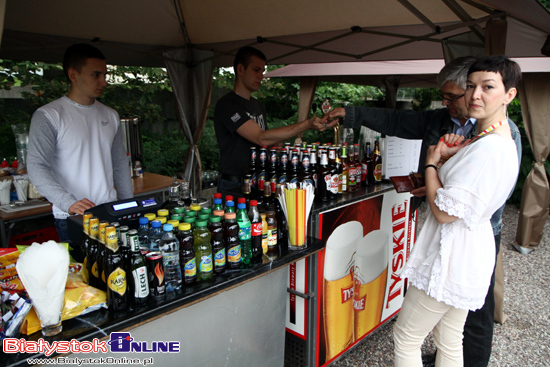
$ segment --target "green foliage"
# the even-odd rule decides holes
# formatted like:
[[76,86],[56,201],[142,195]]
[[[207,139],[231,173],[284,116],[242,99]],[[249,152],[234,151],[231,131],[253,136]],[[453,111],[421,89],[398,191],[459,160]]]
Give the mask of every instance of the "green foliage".
[[183,170],[183,161],[189,145],[185,139],[183,133],[178,131],[174,131],[169,134],[158,134],[144,130],[142,133],[143,151],[145,159],[145,169],[149,172],[155,173],[167,176],[172,176],[176,175]]

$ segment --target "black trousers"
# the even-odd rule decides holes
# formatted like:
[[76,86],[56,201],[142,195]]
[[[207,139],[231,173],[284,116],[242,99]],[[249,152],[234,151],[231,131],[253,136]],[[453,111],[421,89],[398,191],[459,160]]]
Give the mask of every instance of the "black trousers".
[[[491,355],[494,321],[494,317],[495,301],[494,296],[495,276],[495,268],[492,273],[491,281],[483,307],[475,311],[470,311],[467,317],[464,329],[463,349],[464,367],[487,367]],[[501,233],[495,235],[496,255],[500,251]],[[495,260],[495,267],[496,269],[496,258]]]

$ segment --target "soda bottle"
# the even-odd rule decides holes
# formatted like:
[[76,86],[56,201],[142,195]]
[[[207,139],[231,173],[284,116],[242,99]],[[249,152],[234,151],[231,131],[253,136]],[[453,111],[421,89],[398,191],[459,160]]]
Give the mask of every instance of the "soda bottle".
[[226,254],[226,250],[224,238],[224,233],[223,228],[221,222],[221,218],[218,216],[210,216],[208,226],[211,236],[211,244],[213,256],[214,264],[214,274],[220,274],[225,271],[227,259]]
[[193,233],[194,240],[194,244],[197,268],[197,281],[205,281],[213,278],[213,263],[210,233],[207,227],[207,222],[203,220],[196,222],[196,227]]
[[267,215],[265,210],[260,213],[260,215],[262,219],[262,253],[266,255],[268,248],[268,230],[267,226],[266,217]]
[[226,201],[225,206],[225,213],[229,213],[231,212],[235,213],[235,208],[234,203],[231,199],[230,201]]
[[191,225],[188,223],[183,223],[178,226],[179,231],[177,237],[179,243],[180,261],[180,268],[183,269],[183,282],[186,284],[192,284],[196,282],[197,276],[197,272],[193,233],[191,229]]
[[251,244],[252,258],[254,263],[261,263],[262,259],[263,252],[262,243],[262,219],[259,212],[258,207],[257,201],[251,199],[250,203],[250,207],[248,213],[248,217],[251,223]]
[[149,289],[147,269],[145,258],[141,253],[140,248],[139,236],[137,230],[133,229],[128,231],[128,241],[131,251],[130,267],[128,268],[132,275],[129,280],[129,285],[130,285],[128,294],[133,296],[133,304],[141,304],[146,303],[149,295]]
[[105,238],[106,257],[105,266],[107,299],[108,308],[111,310],[118,311],[126,309],[128,303],[127,294],[127,273],[121,256],[119,250],[119,245],[115,226],[107,226],[105,229]]
[[212,213],[215,215],[222,217],[223,217],[224,213],[224,210],[222,204],[222,199],[220,198],[215,198],[214,201],[212,209]]
[[156,219],[151,222],[151,229],[149,235],[149,250],[150,252],[159,251],[160,249],[159,245],[163,234],[161,226],[161,221]]
[[226,246],[227,252],[227,265],[229,269],[239,269],[241,266],[241,247],[239,237],[239,225],[237,222],[235,213],[225,213],[225,220],[223,225],[224,233],[224,238]]
[[163,227],[163,233],[159,245],[161,253],[162,251],[166,291],[169,292],[173,292],[180,291],[182,287],[182,275],[179,258],[179,245],[178,241],[173,233],[173,228],[171,224],[165,224]]
[[272,260],[278,257],[278,241],[277,224],[276,213],[274,207],[270,207],[267,211],[266,216],[266,221],[265,225],[267,228],[267,256]]
[[149,219],[146,217],[140,217],[139,220],[138,234],[138,238],[140,243],[140,247],[144,247],[149,248],[150,243],[149,238]]
[[241,254],[242,258],[241,263],[241,267],[245,269],[252,267],[252,260],[251,237],[251,223],[246,212],[246,204],[242,203],[238,203],[238,209],[236,215],[237,222],[239,226],[239,230],[238,235],[240,241],[241,247]]

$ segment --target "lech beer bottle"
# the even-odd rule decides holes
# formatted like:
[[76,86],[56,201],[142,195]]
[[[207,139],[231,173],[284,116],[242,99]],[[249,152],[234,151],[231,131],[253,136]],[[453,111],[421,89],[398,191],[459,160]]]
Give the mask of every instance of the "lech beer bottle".
[[146,303],[149,295],[149,289],[147,268],[144,256],[140,253],[140,242],[137,230],[133,229],[128,231],[128,241],[131,251],[130,265],[129,269],[131,273],[130,282],[130,290],[129,294],[133,296],[133,303],[138,304]]

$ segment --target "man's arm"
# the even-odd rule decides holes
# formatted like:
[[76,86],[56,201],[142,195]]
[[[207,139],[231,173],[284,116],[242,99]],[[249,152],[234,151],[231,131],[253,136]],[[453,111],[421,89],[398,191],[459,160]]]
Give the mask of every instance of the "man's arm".
[[236,131],[240,135],[251,142],[261,146],[267,146],[275,144],[291,138],[307,130],[314,129],[320,131],[324,131],[333,127],[338,122],[336,121],[326,124],[323,122],[324,120],[316,116],[314,116],[309,119],[289,125],[274,129],[264,130],[261,129],[258,124],[251,119],[242,124]]
[[349,128],[358,128],[364,126],[386,135],[407,139],[423,139],[428,124],[434,111],[423,111],[401,110],[383,108],[367,107],[341,107],[335,109],[329,113],[329,117],[344,117],[344,127]]
[[29,132],[29,141],[27,153],[27,165],[29,177],[31,181],[42,195],[63,211],[69,212],[70,207],[78,201],[73,195],[66,191],[64,187],[56,180],[52,173],[52,169],[50,163],[53,159],[56,145],[56,132],[54,128],[43,112],[37,111],[33,115]]
[[111,150],[111,156],[113,171],[113,180],[116,188],[118,199],[125,199],[133,197],[133,188],[129,168],[129,162],[128,157],[124,149],[122,137],[122,129],[120,124],[116,133]]

